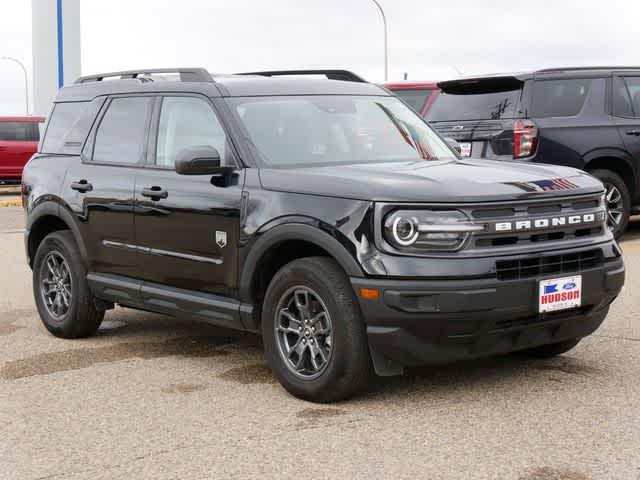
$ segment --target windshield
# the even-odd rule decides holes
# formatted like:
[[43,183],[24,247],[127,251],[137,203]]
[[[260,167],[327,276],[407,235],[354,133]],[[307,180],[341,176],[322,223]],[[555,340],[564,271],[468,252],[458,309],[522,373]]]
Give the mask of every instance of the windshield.
[[463,94],[441,93],[425,116],[428,121],[478,120],[494,120],[514,118],[515,108],[519,98],[520,89],[507,91],[487,93]]
[[261,162],[270,167],[343,164],[389,161],[453,159],[456,155],[411,109],[393,97],[361,96],[278,96],[274,97],[247,97],[231,99],[232,107],[247,132],[250,142]]

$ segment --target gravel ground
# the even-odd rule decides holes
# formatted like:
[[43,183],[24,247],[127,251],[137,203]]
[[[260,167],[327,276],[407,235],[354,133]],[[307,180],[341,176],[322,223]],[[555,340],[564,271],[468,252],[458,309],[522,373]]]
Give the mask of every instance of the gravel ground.
[[0,256],[3,266],[0,291],[0,479],[102,479],[349,478],[500,479],[523,480],[640,480],[640,297],[634,293],[640,278],[640,224],[634,224],[623,245],[627,267],[627,285],[602,328],[567,355],[546,361],[527,361],[511,356],[409,372],[405,377],[375,380],[367,396],[325,407],[293,399],[277,384],[263,360],[259,337],[120,308],[109,312],[96,338],[72,341],[53,338],[41,326],[32,301],[30,273],[24,262],[21,209],[0,208]]

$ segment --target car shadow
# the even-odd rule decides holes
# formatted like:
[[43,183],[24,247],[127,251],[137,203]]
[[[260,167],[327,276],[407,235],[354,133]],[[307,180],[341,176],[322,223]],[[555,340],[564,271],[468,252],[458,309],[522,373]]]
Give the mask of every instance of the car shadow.
[[[243,383],[276,383],[275,378],[263,358],[261,337],[255,334],[216,327],[205,323],[150,313],[119,308],[108,313],[96,336],[88,339],[73,341],[73,347],[67,350],[39,354],[6,363],[0,370],[0,378],[9,380],[89,367],[97,363],[108,363],[134,358],[148,359],[172,356],[198,358],[202,361],[215,363],[224,358],[229,368],[219,376],[222,380]],[[561,387],[562,383],[578,376],[597,376],[603,373],[587,360],[570,354],[545,360],[532,359],[516,354],[504,355],[450,364],[406,369],[404,375],[395,377],[373,377],[365,393],[353,399],[356,403],[375,401],[401,402],[410,397],[423,399],[431,404],[450,404],[477,400],[481,397],[479,393],[514,385],[526,384],[529,389]],[[479,394],[460,395],[461,391],[471,391]],[[17,334],[15,329],[6,334]]]

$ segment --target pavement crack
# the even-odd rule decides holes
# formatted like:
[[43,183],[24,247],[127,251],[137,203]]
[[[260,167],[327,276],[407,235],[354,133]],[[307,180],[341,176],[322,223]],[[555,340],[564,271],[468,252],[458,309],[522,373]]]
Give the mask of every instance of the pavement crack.
[[595,337],[612,339],[616,339],[635,342],[640,342],[640,338],[627,337],[623,336],[601,335],[603,334],[594,334],[593,336]]

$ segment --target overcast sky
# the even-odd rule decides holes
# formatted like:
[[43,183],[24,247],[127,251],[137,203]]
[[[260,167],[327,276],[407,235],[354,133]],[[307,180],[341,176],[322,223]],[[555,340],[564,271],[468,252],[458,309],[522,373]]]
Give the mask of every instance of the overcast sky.
[[[81,0],[82,70],[84,74],[141,67],[203,66],[216,73],[279,68],[338,67],[351,69],[372,81],[383,81],[383,31],[380,15],[371,0]],[[640,0],[581,1],[547,0],[520,2],[512,0],[380,0],[389,21],[390,80],[400,80],[406,71],[410,80],[441,80],[466,75],[572,65],[640,65]],[[0,0],[0,56],[7,55],[23,60],[31,75],[31,0]],[[17,66],[0,60],[0,114],[22,113],[24,109],[23,76]]]

